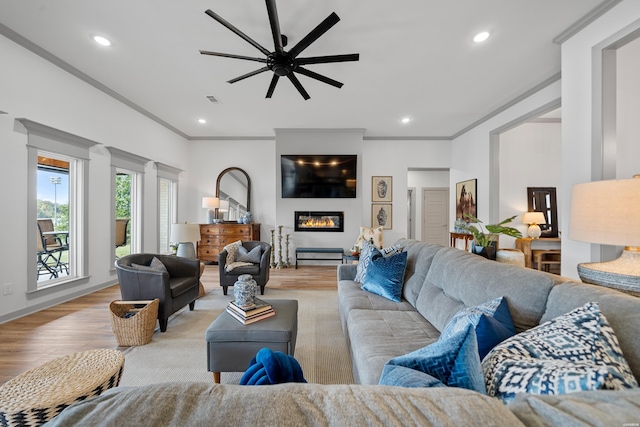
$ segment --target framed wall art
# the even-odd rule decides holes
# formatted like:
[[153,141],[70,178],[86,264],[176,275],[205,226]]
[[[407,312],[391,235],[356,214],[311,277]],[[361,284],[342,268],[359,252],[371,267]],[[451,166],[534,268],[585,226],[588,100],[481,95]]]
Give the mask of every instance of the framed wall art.
[[381,227],[385,229],[392,229],[392,203],[372,203],[372,228]]
[[372,176],[372,202],[392,202],[392,176]]
[[465,181],[459,182],[456,185],[456,219],[469,222],[471,221],[464,216],[467,214],[477,217],[477,206],[476,202],[477,198],[477,178]]

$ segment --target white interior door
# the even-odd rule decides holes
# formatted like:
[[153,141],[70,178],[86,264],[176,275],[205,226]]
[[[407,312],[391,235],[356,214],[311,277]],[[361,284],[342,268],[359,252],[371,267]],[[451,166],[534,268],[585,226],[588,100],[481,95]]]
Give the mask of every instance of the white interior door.
[[449,228],[448,224],[449,214],[449,189],[445,188],[422,188],[422,241],[429,243],[439,244],[445,246],[449,246]]

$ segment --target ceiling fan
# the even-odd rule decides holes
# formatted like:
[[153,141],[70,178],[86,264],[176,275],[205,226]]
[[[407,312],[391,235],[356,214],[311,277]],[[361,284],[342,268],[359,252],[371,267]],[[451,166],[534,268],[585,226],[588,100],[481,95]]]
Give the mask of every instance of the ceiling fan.
[[298,73],[341,89],[343,83],[304,68],[303,65],[338,62],[359,61],[359,54],[333,55],[301,58],[297,56],[337,23],[341,20],[335,12],[330,15],[287,52],[283,49],[287,44],[287,37],[281,34],[275,0],[265,0],[275,47],[275,51],[271,52],[211,10],[206,10],[205,13],[239,36],[264,54],[267,58],[262,58],[200,50],[201,54],[253,61],[265,63],[266,66],[228,81],[228,83],[234,83],[249,77],[268,71],[273,71],[273,76],[265,98],[271,98],[280,77],[287,77],[306,101],[309,96],[294,73]]

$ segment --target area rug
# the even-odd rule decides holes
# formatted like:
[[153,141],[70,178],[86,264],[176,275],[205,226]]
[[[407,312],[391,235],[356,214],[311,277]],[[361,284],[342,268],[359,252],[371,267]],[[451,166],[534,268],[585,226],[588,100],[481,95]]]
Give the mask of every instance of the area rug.
[[[120,386],[137,386],[165,382],[213,382],[212,373],[207,371],[205,331],[210,324],[226,307],[233,297],[222,293],[222,289],[216,287],[206,295],[196,301],[195,310],[190,312],[187,307],[169,319],[167,331],[163,333],[156,330],[150,343],[142,346],[130,347],[125,350],[125,367]],[[351,362],[347,345],[341,329],[337,305],[337,294],[335,290],[319,290],[279,289],[267,287],[262,299],[295,299],[299,301],[298,322],[298,332],[295,355],[301,366],[308,382],[322,384],[350,384],[354,382],[351,370]],[[238,384],[242,373],[221,373],[221,383]]]

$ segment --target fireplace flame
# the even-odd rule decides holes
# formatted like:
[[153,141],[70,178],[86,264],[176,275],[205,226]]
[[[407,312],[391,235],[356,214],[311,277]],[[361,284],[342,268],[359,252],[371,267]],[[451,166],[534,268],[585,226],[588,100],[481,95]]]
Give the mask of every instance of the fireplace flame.
[[330,218],[311,218],[301,223],[301,227],[308,228],[328,228],[335,227],[334,221]]

